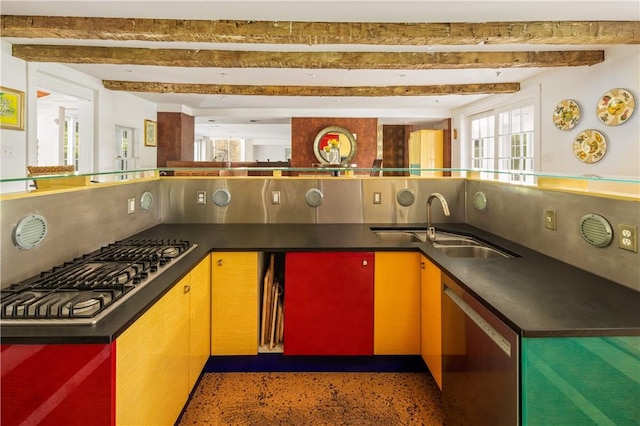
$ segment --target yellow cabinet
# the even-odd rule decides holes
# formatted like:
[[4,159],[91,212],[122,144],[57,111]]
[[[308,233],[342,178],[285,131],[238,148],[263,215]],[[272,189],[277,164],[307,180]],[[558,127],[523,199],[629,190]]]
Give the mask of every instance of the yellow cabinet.
[[210,256],[207,257],[146,312],[116,340],[116,425],[174,424],[186,402],[189,394],[208,357],[209,339],[209,320]]
[[258,292],[259,285],[258,252],[213,252],[212,257],[212,281],[211,304],[212,308],[211,323],[211,355],[255,355],[258,351],[258,329],[259,325],[258,316],[259,309]]
[[420,254],[416,252],[375,252],[374,304],[374,355],[419,355],[421,350],[420,329]]
[[441,272],[439,268],[431,262],[425,256],[421,256],[421,328],[422,338],[421,351],[422,357],[441,390],[442,388],[442,353],[441,330]]
[[[410,133],[409,146],[409,167],[412,169],[443,169],[444,153],[443,130],[421,130]],[[424,171],[416,170],[411,172],[412,175],[427,176],[443,176],[442,171]]]
[[116,421],[117,425],[173,424],[179,415],[188,397],[188,390],[189,306],[189,299],[185,292],[189,279],[187,277],[175,286],[116,340]]
[[210,315],[211,311],[210,307],[211,295],[211,256],[209,255],[197,266],[189,273],[190,285],[190,330],[189,337],[190,341],[189,348],[189,389],[193,388],[200,374],[210,355]]

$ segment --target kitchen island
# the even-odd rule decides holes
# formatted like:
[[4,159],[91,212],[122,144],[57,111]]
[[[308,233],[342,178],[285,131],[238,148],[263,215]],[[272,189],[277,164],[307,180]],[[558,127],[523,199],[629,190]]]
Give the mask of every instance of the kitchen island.
[[[2,347],[14,345],[83,344],[110,345],[213,251],[235,252],[362,251],[416,251],[423,255],[521,337],[523,423],[535,424],[540,415],[538,390],[549,384],[549,378],[542,377],[540,371],[554,370],[554,359],[544,358],[549,349],[544,344],[554,345],[572,339],[590,346],[594,339],[608,339],[618,346],[618,338],[625,339],[627,360],[622,368],[630,371],[639,364],[637,343],[640,336],[640,293],[466,224],[446,224],[439,228],[482,238],[517,255],[511,258],[469,259],[449,257],[425,242],[384,242],[371,231],[377,224],[162,224],[136,234],[134,238],[181,238],[197,244],[196,248],[97,324],[89,326],[50,325],[34,326],[2,326]],[[400,228],[425,228],[425,224],[396,226]],[[636,384],[628,398],[640,395]],[[533,348],[532,357],[527,356],[529,347]],[[635,379],[631,372],[630,383]]]

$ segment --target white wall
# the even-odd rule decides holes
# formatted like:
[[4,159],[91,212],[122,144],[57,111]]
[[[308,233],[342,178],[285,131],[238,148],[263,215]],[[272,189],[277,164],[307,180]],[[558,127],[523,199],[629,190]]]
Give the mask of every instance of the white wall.
[[[157,120],[156,105],[140,98],[124,92],[118,92],[105,89],[100,80],[61,64],[37,63],[27,63],[11,56],[11,45],[2,40],[0,85],[26,92],[26,131],[0,129],[0,137],[2,152],[0,178],[26,177],[26,167],[31,158],[35,159],[37,146],[36,95],[37,86],[44,80],[63,93],[74,91],[85,94],[90,93],[95,107],[93,117],[84,117],[86,121],[92,122],[84,139],[90,141],[90,146],[80,153],[88,156],[80,172],[103,172],[115,170],[115,131],[116,125],[135,128],[134,143],[134,155],[139,158],[139,168],[156,168],[156,147],[144,147],[142,131],[145,119]],[[25,190],[25,183],[18,184],[3,184],[0,190],[4,193]]]
[[261,140],[254,140],[253,149],[253,156],[256,161],[287,161],[286,154],[288,148],[290,153],[291,145],[290,140],[268,139],[263,139]]
[[[538,172],[578,175],[594,174],[604,177],[633,177],[637,179],[640,175],[640,103],[640,46],[613,46],[605,49],[605,62],[587,67],[571,67],[550,70],[536,77],[521,83],[521,92],[507,95],[495,95],[471,104],[453,112],[452,121],[453,128],[458,130],[459,138],[452,142],[452,155],[453,167],[468,167],[464,160],[465,140],[468,136],[464,132],[465,116],[518,101],[524,97],[539,96],[538,154],[539,164]],[[636,102],[636,110],[633,115],[626,123],[619,126],[605,126],[596,116],[596,105],[601,96],[608,91],[615,88],[625,88],[634,95]],[[603,159],[593,164],[585,164],[578,160],[573,153],[573,143],[578,133],[588,129],[594,129],[603,133],[609,142],[607,152]],[[564,99],[574,99],[581,108],[581,118],[577,126],[570,131],[562,131],[556,128],[552,119],[555,106]]]
[[[0,176],[7,178],[22,177],[26,175],[26,154],[27,136],[28,128],[24,131],[14,130],[0,129]],[[3,41],[0,41],[1,56],[0,67],[0,85],[9,88],[25,92],[27,84],[26,64],[23,60],[16,59],[11,56],[11,45]],[[26,190],[26,184],[23,182],[11,182],[9,183],[3,183],[0,187],[0,192],[14,192]],[[26,126],[28,127],[29,123],[27,119]],[[25,119],[29,118],[25,114]]]

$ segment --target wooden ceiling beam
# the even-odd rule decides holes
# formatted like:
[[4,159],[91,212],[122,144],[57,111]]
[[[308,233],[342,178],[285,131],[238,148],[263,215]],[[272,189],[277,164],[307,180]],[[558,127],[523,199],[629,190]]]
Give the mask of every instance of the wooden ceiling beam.
[[437,69],[501,68],[546,67],[559,67],[593,65],[604,61],[604,51],[543,51],[487,52],[285,52],[161,49],[77,46],[25,45],[12,45],[12,56],[31,62],[49,62],[83,64],[126,64],[177,67],[263,68],[342,69],[395,69],[414,70]]
[[104,80],[103,84],[106,89],[131,92],[196,94],[219,95],[254,95],[277,96],[362,97],[417,96],[465,95],[484,94],[496,94],[513,93],[520,90],[520,83],[473,84],[441,85],[407,86],[362,86],[342,87],[320,86],[286,86],[264,85],[259,86],[245,85],[226,85],[204,84],[126,81]]
[[312,45],[335,44],[399,45],[453,45],[510,44],[589,45],[640,44],[640,21],[540,21],[461,23],[379,23],[353,22],[297,22],[275,21],[205,20],[184,20],[162,19],[1,15],[0,20],[0,33],[5,37],[100,40],[126,40],[188,42],[296,44]]

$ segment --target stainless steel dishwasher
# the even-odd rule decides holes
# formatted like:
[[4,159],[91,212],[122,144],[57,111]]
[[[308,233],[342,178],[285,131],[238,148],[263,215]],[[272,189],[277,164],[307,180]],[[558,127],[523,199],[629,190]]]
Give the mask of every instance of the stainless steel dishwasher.
[[442,398],[447,426],[458,425],[492,425],[518,425],[520,420],[519,399],[519,342],[518,335],[449,277],[443,274],[442,321],[443,381]]

